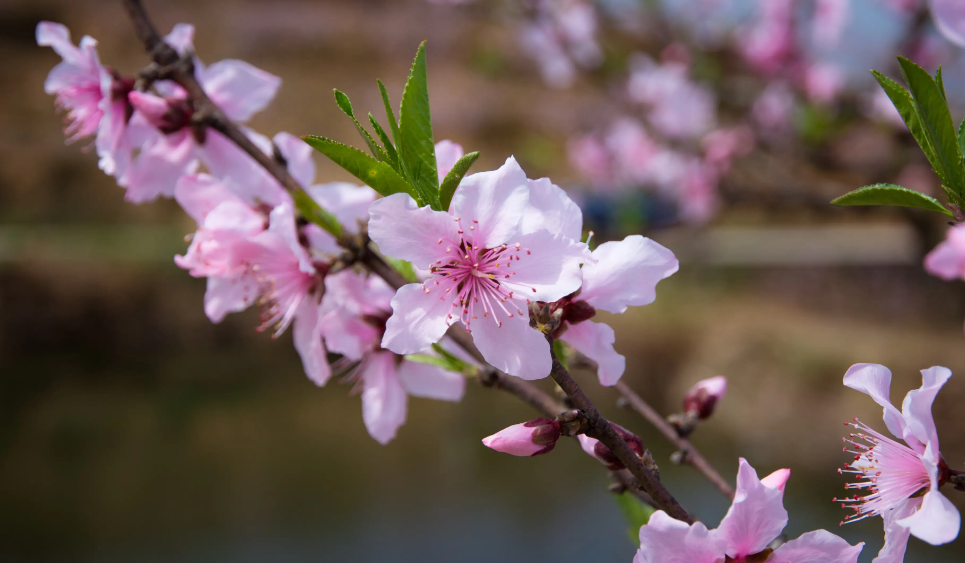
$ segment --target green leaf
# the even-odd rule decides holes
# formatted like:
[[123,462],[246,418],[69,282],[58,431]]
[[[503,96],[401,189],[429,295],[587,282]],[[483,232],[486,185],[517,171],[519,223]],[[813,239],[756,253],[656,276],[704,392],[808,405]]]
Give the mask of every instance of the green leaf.
[[908,91],[896,82],[876,71],[872,70],[872,73],[890,99],[933,168],[939,175],[943,182],[947,182],[940,168],[939,162],[919,120],[918,114],[915,103]]
[[943,83],[942,68],[940,64],[936,72],[935,81],[943,98],[947,100],[947,98]]
[[958,141],[959,147],[964,156],[965,154],[965,119],[961,122],[958,132]]
[[425,202],[430,204],[433,209],[441,210],[438,193],[439,188],[429,103],[426,67],[425,41],[419,47],[404,89],[400,109],[399,127],[401,136],[398,145],[401,163],[408,179]]
[[615,495],[615,499],[620,509],[628,523],[628,534],[632,543],[639,544],[639,532],[641,527],[649,522],[649,518],[656,510],[656,509],[642,502],[631,493],[627,492],[619,495]]
[[553,340],[553,351],[555,355],[565,369],[569,370],[568,359],[568,353],[566,346],[563,341],[559,340]]
[[338,106],[347,116],[351,118],[358,132],[365,142],[373,156],[380,161],[388,161],[389,157],[386,153],[362,126],[355,116],[351,103],[347,95],[334,88],[335,99]]
[[459,371],[468,376],[474,376],[478,374],[478,368],[475,366],[463,360],[444,348],[441,344],[435,343],[431,346],[435,352],[448,360],[452,366],[460,366]]
[[891,184],[876,184],[857,189],[832,201],[832,205],[849,206],[876,205],[910,207],[938,212],[949,216],[953,214],[935,199],[919,192]]
[[433,344],[433,350],[440,355],[418,354],[405,355],[405,359],[411,361],[424,364],[431,365],[444,369],[469,376],[473,374],[475,370],[472,366],[447,351],[438,344]]
[[334,215],[324,209],[301,188],[292,194],[297,209],[304,218],[313,223],[320,226],[335,237],[340,238],[343,233],[342,227]]
[[391,133],[396,146],[399,147],[401,140],[401,136],[398,123],[395,117],[387,91],[381,80],[377,79],[377,83],[379,87]]
[[398,154],[392,142],[374,117],[369,112],[368,117],[370,122],[377,135],[383,143],[384,149],[388,157],[388,161],[395,171],[401,173],[401,169],[399,165]]
[[905,57],[898,57],[900,67],[915,103],[924,132],[935,152],[936,159],[940,167],[936,169],[943,178],[943,183],[959,195],[965,195],[965,165],[962,160],[962,153],[959,148],[957,136],[946,101],[934,80],[926,71]]
[[473,152],[463,156],[455,163],[453,167],[443,180],[440,189],[440,208],[444,211],[448,210],[455,191],[462,179],[479,156],[479,152]]
[[382,196],[386,196],[402,192],[409,193],[420,205],[424,205],[409,183],[393,170],[389,164],[378,161],[355,148],[347,146],[324,137],[309,135],[301,138],[308,144],[326,156],[357,178],[374,189]]
[[417,283],[420,281],[411,263],[404,260],[394,258],[386,256],[383,258],[410,283]]

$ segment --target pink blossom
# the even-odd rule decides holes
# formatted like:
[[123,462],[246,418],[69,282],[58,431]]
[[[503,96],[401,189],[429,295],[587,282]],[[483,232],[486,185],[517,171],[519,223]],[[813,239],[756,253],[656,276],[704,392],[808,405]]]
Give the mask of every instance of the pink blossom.
[[570,86],[576,78],[576,70],[575,66],[566,53],[559,37],[551,24],[545,21],[526,25],[519,30],[519,39],[522,49],[537,61],[544,83],[555,88],[564,88]]
[[723,376],[718,376],[706,379],[700,381],[690,388],[686,394],[684,400],[684,411],[700,419],[705,419],[710,417],[719,401],[722,400],[727,390],[727,379]]
[[715,130],[709,133],[702,139],[701,144],[704,150],[704,159],[706,163],[714,167],[721,175],[730,170],[731,162],[735,159],[749,154],[753,148],[755,140],[753,132],[745,125],[731,128]]
[[693,159],[688,162],[681,179],[679,188],[675,194],[680,212],[680,216],[683,221],[693,224],[702,224],[711,219],[719,207],[719,201],[716,188],[718,181],[717,171],[712,167],[699,160]]
[[837,65],[830,63],[815,63],[808,67],[804,74],[805,89],[809,98],[812,102],[825,104],[833,100],[844,87],[844,78],[841,70]]
[[741,457],[734,501],[716,530],[708,530],[703,523],[688,524],[670,517],[662,510],[654,513],[647,524],[640,528],[640,546],[633,563],[719,563],[723,561],[755,561],[777,563],[856,563],[864,543],[852,546],[841,538],[824,530],[809,532],[782,545],[771,553],[766,551],[769,544],[780,535],[789,517],[783,506],[783,489],[790,470],[781,470],[760,480],[755,470]]
[[610,186],[612,182],[610,158],[607,148],[602,140],[597,135],[589,134],[570,140],[567,146],[568,159],[571,165],[596,188],[602,188]]
[[[590,437],[580,433],[577,437],[584,452],[598,460],[611,471],[617,471],[625,469],[625,465],[616,456],[610,449],[597,439]],[[637,436],[621,426],[611,422],[610,424],[614,429],[627,443],[630,448],[636,453],[638,457],[643,457],[644,451],[642,440]]]
[[755,101],[752,108],[752,114],[756,122],[763,128],[767,130],[777,130],[785,128],[789,123],[795,102],[793,93],[789,86],[782,82],[771,82]]
[[616,176],[620,181],[630,183],[650,183],[656,181],[659,166],[654,166],[654,161],[662,149],[660,145],[652,138],[638,121],[630,118],[620,118],[609,127],[605,140],[606,147],[612,156],[612,165]]
[[465,378],[462,374],[450,372],[435,366],[414,362],[380,348],[386,321],[390,315],[390,302],[395,292],[380,277],[363,275],[349,270],[325,277],[325,294],[322,301],[321,333],[329,350],[343,355],[346,360],[357,363],[349,376],[362,388],[363,421],[371,437],[385,445],[396,436],[398,428],[406,421],[408,396],[459,402],[465,390]]
[[551,310],[560,314],[561,324],[553,336],[562,340],[598,364],[598,377],[602,385],[614,386],[625,370],[625,358],[614,350],[615,334],[612,328],[605,324],[588,320],[595,316],[597,309],[619,314],[625,312],[629,306],[643,306],[655,301],[657,283],[676,272],[680,265],[671,251],[649,239],[638,235],[631,235],[620,241],[605,242],[595,249],[582,268],[583,282],[580,291],[551,304]]
[[960,224],[949,229],[946,234],[946,240],[937,245],[924,259],[924,267],[930,274],[949,281],[955,279],[965,279],[965,224]]
[[750,29],[739,35],[740,48],[747,61],[762,72],[771,73],[778,71],[792,59],[796,51],[793,20],[793,2],[789,0],[758,0],[760,14],[759,18]]
[[544,229],[526,230],[523,219],[530,199],[530,186],[525,174],[512,157],[498,171],[473,174],[464,178],[454,194],[448,213],[419,207],[408,194],[394,194],[371,204],[370,235],[383,253],[431,271],[427,281],[403,286],[392,301],[393,316],[389,319],[381,346],[400,354],[418,353],[441,339],[451,323],[462,322],[486,360],[496,368],[525,379],[537,379],[547,376],[551,368],[549,346],[542,334],[530,328],[528,306],[531,301],[554,301],[575,291],[580,285],[579,267],[586,245]]
[[437,164],[437,171],[440,184],[451,170],[457,161],[465,155],[464,151],[462,146],[449,140],[443,140],[435,144],[435,152]]
[[494,450],[516,456],[529,457],[548,453],[553,450],[561,434],[560,424],[555,420],[542,417],[508,427],[493,435],[486,437],[481,441],[484,445]]
[[935,24],[939,31],[950,41],[960,47],[965,47],[965,3],[958,0],[929,0],[929,4]]
[[883,408],[885,425],[893,435],[899,437],[905,444],[896,441],[863,424],[856,418],[848,424],[859,430],[842,439],[854,449],[843,448],[856,456],[840,473],[857,474],[859,482],[846,485],[847,489],[866,490],[867,494],[839,500],[846,507],[854,509],[855,514],[845,518],[846,523],[874,516],[882,516],[885,529],[885,544],[876,561],[880,563],[901,562],[910,534],[933,545],[948,543],[957,537],[960,529],[960,513],[938,489],[948,479],[948,468],[940,453],[937,432],[931,412],[932,404],[940,389],[952,374],[947,368],[937,366],[922,371],[923,381],[921,388],[909,392],[905,398],[900,412],[890,401],[891,372],[886,367],[875,364],[855,364],[843,377],[846,386],[867,394]]
[[713,127],[716,121],[716,99],[711,91],[691,81],[687,75],[688,67],[672,60],[659,65],[647,56],[638,56],[632,64],[628,90],[630,97],[648,108],[648,118],[651,124],[663,134],[676,139],[698,138]]
[[823,49],[832,49],[839,44],[841,36],[851,17],[851,0],[817,0],[814,15],[811,23],[813,43]]

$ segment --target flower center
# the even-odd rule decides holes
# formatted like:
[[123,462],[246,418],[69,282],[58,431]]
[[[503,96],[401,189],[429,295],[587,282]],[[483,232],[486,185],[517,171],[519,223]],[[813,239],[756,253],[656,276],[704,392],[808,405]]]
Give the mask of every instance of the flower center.
[[260,288],[261,295],[257,303],[261,306],[261,317],[262,323],[256,330],[261,332],[274,327],[273,337],[278,337],[288,328],[304,299],[320,299],[320,295],[316,296],[316,288],[321,287],[326,268],[318,268],[323,264],[315,263],[315,273],[308,273],[300,270],[298,258],[293,255],[279,255],[267,252],[251,269],[254,277]]
[[[471,333],[471,321],[492,316],[498,328],[503,322],[495,318],[500,311],[511,318],[515,315],[524,316],[522,304],[528,305],[530,300],[515,293],[527,290],[536,292],[535,288],[515,282],[516,270],[514,264],[533,254],[530,250],[521,247],[520,242],[513,245],[503,244],[494,248],[480,248],[478,220],[473,219],[466,232],[460,218],[454,220],[459,224],[458,239],[440,238],[437,244],[444,245],[447,258],[438,260],[430,267],[431,277],[423,283],[423,289],[427,294],[437,291],[441,293],[440,299],[452,299],[454,307],[459,307],[458,318]],[[447,317],[447,325],[456,318],[451,312]]]
[[858,476],[858,482],[845,484],[846,489],[863,489],[868,492],[863,497],[856,494],[851,498],[833,499],[856,512],[846,518],[841,524],[853,522],[871,516],[879,516],[896,507],[930,486],[930,477],[918,453],[907,446],[887,437],[865,425],[855,418],[853,422],[844,423],[859,430],[842,439],[843,443],[850,444],[853,449],[846,445],[842,450],[854,454],[854,459],[842,469],[838,469],[839,474],[850,473]]

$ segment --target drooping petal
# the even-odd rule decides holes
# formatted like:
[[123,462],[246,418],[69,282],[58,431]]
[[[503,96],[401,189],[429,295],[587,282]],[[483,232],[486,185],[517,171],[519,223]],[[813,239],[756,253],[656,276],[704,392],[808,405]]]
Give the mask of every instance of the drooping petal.
[[472,243],[482,248],[494,248],[502,244],[516,242],[510,239],[518,232],[520,223],[526,209],[529,196],[528,180],[524,172],[513,157],[509,157],[502,167],[495,171],[475,173],[464,178],[455,192],[450,207],[450,213],[455,217],[461,219],[463,228],[469,236],[469,227],[474,225],[476,233]]
[[597,363],[598,367],[597,373],[601,385],[608,386],[615,385],[625,371],[625,357],[615,352],[613,345],[615,341],[615,334],[612,328],[605,324],[591,321],[585,321],[574,325],[570,325],[560,338],[578,351]]
[[737,559],[760,552],[779,535],[787,523],[788,515],[783,506],[783,491],[765,485],[759,480],[756,471],[741,457],[734,502],[714,533],[725,542],[727,555]]
[[622,313],[630,306],[639,306],[651,303],[656,299],[656,283],[676,272],[679,266],[677,259],[671,251],[649,239],[638,235],[631,235],[620,241],[607,242],[596,248],[592,255],[598,262],[587,262],[583,269],[583,283],[580,297],[594,307],[614,313]]
[[931,274],[946,280],[961,278],[965,275],[965,225],[956,225],[947,231],[945,240],[936,246],[924,259],[924,267]]
[[[407,194],[399,193],[377,200],[370,205],[369,235],[383,253],[391,257],[408,261],[419,267],[427,268],[438,260],[446,258],[447,248],[452,252],[458,252],[459,226],[448,213],[433,210],[427,206],[419,208],[416,202]],[[410,353],[424,349],[424,346]]]
[[846,540],[825,530],[817,530],[803,534],[803,535],[782,545],[769,557],[769,561],[779,562],[806,563],[856,563],[864,545],[863,542],[852,547]]
[[271,211],[269,218],[269,231],[276,234],[284,240],[293,254],[298,258],[300,271],[311,274],[315,273],[315,269],[305,249],[300,243],[297,230],[293,207],[288,203],[283,203]]
[[200,224],[204,222],[205,216],[225,201],[242,201],[218,179],[208,174],[201,173],[182,176],[177,182],[174,193],[175,199],[185,212]]
[[548,376],[551,370],[551,362],[549,345],[542,333],[530,327],[528,312],[524,311],[520,314],[513,310],[511,318],[502,309],[495,309],[490,317],[472,323],[472,334],[474,342],[486,361],[494,367],[509,374],[528,380],[536,380]]
[[965,4],[958,0],[929,0],[932,15],[936,25],[940,32],[950,41],[961,47],[965,47]]
[[720,541],[700,522],[690,525],[671,517],[661,510],[657,510],[650,518],[647,524],[641,527],[639,534],[641,545],[637,555],[643,563],[720,563],[724,557],[724,550]]
[[327,352],[323,344],[319,311],[319,305],[313,298],[306,298],[301,304],[293,322],[293,337],[294,345],[302,361],[307,376],[318,386],[324,386],[332,374],[327,358]]
[[316,166],[312,157],[313,149],[298,137],[286,132],[280,132],[273,137],[273,142],[287,163],[287,168],[292,177],[304,188],[308,188],[314,181],[316,173]]
[[374,349],[379,342],[381,336],[380,331],[357,316],[340,307],[324,316],[322,331],[328,349],[356,361],[362,359],[366,353]]
[[582,240],[582,212],[577,204],[570,199],[564,190],[552,183],[549,178],[542,178],[538,180],[529,180],[529,204],[523,217],[521,233],[530,233],[544,228],[555,234],[559,234],[576,241]]
[[464,393],[466,381],[466,377],[461,374],[446,370],[435,366],[409,361],[403,361],[398,367],[398,376],[403,386],[409,395],[424,398],[451,401],[460,401]]
[[846,373],[843,381],[846,386],[869,395],[873,400],[883,407],[884,413],[884,421],[889,430],[896,436],[901,437],[905,436],[905,422],[900,412],[890,401],[890,389],[892,374],[887,367],[877,364],[870,364],[860,363],[852,366]]
[[205,91],[214,103],[218,105],[231,120],[242,122],[246,122],[256,113],[266,107],[274,97],[281,83],[281,79],[242,60],[227,59],[215,63],[203,70],[199,79]]
[[127,180],[125,199],[133,203],[142,203],[154,200],[160,196],[172,197],[178,179],[183,175],[193,173],[197,167],[197,147],[189,131],[183,130],[169,135],[160,135],[145,145],[132,163]]
[[932,545],[940,545],[948,543],[957,538],[961,527],[961,517],[957,508],[943,495],[935,488],[924,495],[921,505],[913,514],[902,519],[898,520],[898,524],[907,528],[912,535]]
[[397,376],[395,356],[391,353],[379,352],[370,355],[364,363],[362,374],[363,389],[362,396],[363,421],[369,433],[375,440],[384,445],[394,438],[398,429],[405,421],[407,414],[407,395]]
[[901,520],[914,513],[921,501],[917,498],[907,500],[904,504],[885,513],[882,517],[884,525],[884,545],[872,563],[902,563],[911,533],[908,527],[901,524]]
[[218,277],[208,277],[207,282],[207,288],[204,298],[204,312],[213,323],[219,323],[227,314],[245,310],[255,302],[258,292],[258,285],[249,275],[241,275],[230,278]]
[[580,287],[581,281],[580,265],[584,258],[585,245],[559,235],[554,235],[545,229],[520,236],[512,242],[518,242],[521,248],[520,259],[513,262],[507,271],[513,272],[510,277],[499,280],[500,284],[510,288],[519,295],[531,300],[538,301],[553,302],[574,292]]
[[932,462],[936,463],[939,450],[940,452],[937,432],[932,414],[932,405],[939,391],[952,375],[951,369],[939,366],[935,366],[921,371],[923,378],[923,385],[918,389],[909,391],[903,402],[902,412],[906,427],[906,432],[918,439],[922,444],[930,446],[930,450],[934,455]]
[[462,146],[449,140],[443,140],[435,144],[435,151],[437,166],[438,178],[441,185],[445,177],[451,170],[457,161],[464,156],[464,151]]
[[391,303],[393,314],[387,321],[386,330],[382,340],[382,346],[398,354],[409,354],[421,352],[440,340],[447,330],[446,317],[454,307],[452,299],[445,299],[435,291],[427,293],[421,284],[409,284],[399,289]]

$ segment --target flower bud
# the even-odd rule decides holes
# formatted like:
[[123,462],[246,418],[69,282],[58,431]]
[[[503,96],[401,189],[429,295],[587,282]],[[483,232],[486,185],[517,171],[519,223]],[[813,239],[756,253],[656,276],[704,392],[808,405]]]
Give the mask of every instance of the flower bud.
[[552,451],[561,434],[560,424],[555,420],[542,417],[511,426],[482,440],[484,445],[497,451],[517,456],[534,456],[544,454]]
[[[584,451],[589,455],[597,459],[611,471],[624,470],[625,466],[608,447],[598,440],[585,435],[586,434],[579,434],[578,439]],[[638,456],[643,457],[644,453],[643,447],[641,439],[632,433],[620,426],[611,422],[610,424]]]
[[701,419],[706,419],[710,417],[714,410],[716,405],[725,395],[727,388],[727,379],[723,376],[718,376],[703,380],[694,385],[686,394],[684,400],[684,409],[686,414]]

